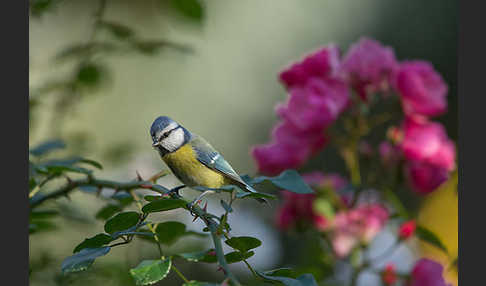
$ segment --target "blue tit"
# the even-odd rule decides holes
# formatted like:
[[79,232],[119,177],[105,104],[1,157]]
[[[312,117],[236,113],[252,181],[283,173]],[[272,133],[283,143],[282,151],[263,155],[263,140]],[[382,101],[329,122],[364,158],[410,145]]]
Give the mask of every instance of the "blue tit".
[[235,185],[247,191],[256,192],[251,186],[246,183],[242,179],[220,153],[213,148],[206,140],[199,136],[190,132],[182,126],[167,116],[159,116],[151,125],[150,132],[153,142],[153,146],[159,153],[162,159],[167,165],[175,176],[188,187],[201,186],[212,188],[219,188],[225,185]]

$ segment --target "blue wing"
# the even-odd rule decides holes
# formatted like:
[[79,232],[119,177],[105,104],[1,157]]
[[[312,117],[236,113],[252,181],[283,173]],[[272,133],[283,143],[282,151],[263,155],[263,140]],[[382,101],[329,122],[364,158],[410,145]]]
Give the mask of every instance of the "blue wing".
[[244,187],[251,192],[256,192],[253,188],[243,181],[243,180],[236,172],[228,162],[224,159],[222,155],[218,152],[205,140],[201,137],[194,134],[194,136],[190,143],[193,148],[196,152],[197,158],[199,162],[200,162],[209,168],[219,172],[225,176],[233,180],[240,185]]

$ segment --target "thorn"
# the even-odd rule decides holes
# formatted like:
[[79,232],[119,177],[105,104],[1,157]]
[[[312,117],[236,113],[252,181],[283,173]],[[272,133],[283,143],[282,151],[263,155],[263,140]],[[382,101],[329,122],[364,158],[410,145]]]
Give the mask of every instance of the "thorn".
[[73,182],[71,178],[67,176],[65,177],[66,179],[68,184],[71,185],[73,184]]
[[195,216],[192,222],[195,222],[199,217],[200,216],[196,215]]
[[152,185],[144,184],[143,184],[139,186],[142,188],[149,189],[153,188],[152,187]]
[[205,206],[202,208],[204,212],[207,212],[207,204],[208,204],[206,200]]
[[138,182],[139,181],[143,181],[143,180],[139,172],[137,171],[139,170],[134,171],[136,172]]

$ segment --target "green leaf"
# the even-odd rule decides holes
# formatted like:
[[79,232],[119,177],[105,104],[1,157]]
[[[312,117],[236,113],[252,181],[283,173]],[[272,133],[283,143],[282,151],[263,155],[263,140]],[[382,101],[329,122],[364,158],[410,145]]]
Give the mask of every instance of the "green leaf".
[[192,50],[191,48],[184,45],[162,40],[144,40],[140,41],[136,41],[132,43],[134,49],[138,50],[137,51],[146,55],[153,55],[159,52],[160,52],[161,49],[165,48],[169,48],[174,49],[181,52],[191,52]]
[[284,171],[279,175],[274,177],[261,176],[253,179],[250,184],[260,184],[265,182],[270,183],[274,186],[280,189],[288,190],[288,191],[300,194],[310,194],[314,192],[304,181],[297,171],[289,169]]
[[98,64],[92,63],[83,63],[79,68],[77,72],[76,78],[77,84],[78,82],[81,86],[90,87],[94,87],[100,84],[103,79],[104,74],[105,76],[106,69],[102,66]]
[[281,276],[273,276],[276,274],[270,275],[264,272],[256,271],[258,275],[262,277],[267,280],[280,282],[285,285],[288,286],[317,286],[317,283],[315,279],[312,274],[303,274],[296,278],[287,277]]
[[165,278],[170,271],[172,263],[170,257],[164,260],[145,260],[140,263],[136,268],[130,269],[130,273],[134,279],[137,285],[148,285],[153,284]]
[[106,21],[102,21],[98,23],[101,27],[105,28],[109,31],[116,37],[120,39],[126,39],[131,37],[135,34],[133,30],[125,25],[119,23]]
[[230,205],[223,200],[220,201],[222,207],[224,208],[226,212],[231,213],[233,210]]
[[88,248],[97,248],[101,247],[106,244],[110,243],[113,239],[111,236],[103,233],[100,233],[90,238],[86,238],[84,241],[77,245],[73,251],[73,253],[79,252],[83,249]]
[[184,200],[178,199],[160,199],[151,202],[142,207],[142,211],[145,213],[151,213],[155,212],[166,211],[179,208],[184,208],[187,204]]
[[114,215],[114,214],[119,212],[123,210],[118,206],[113,204],[108,204],[98,211],[95,216],[97,219],[106,220]]
[[319,198],[313,201],[313,210],[314,210],[318,213],[324,215],[326,218],[331,219],[334,217],[334,210],[332,204],[326,199]]
[[185,234],[186,230],[186,226],[182,223],[174,221],[167,221],[169,222],[159,223],[156,228],[156,233],[158,238],[160,242],[165,244],[170,245],[177,241],[177,240]]
[[33,234],[33,233],[49,231],[57,229],[57,226],[53,223],[51,221],[43,220],[31,220],[29,224],[29,233]]
[[210,249],[208,250],[195,252],[187,253],[177,254],[177,256],[191,262],[197,262],[214,263],[217,261],[216,254],[214,249]]
[[139,213],[132,211],[127,211],[129,212],[124,212],[116,214],[116,215],[111,218],[105,223],[104,228],[105,232],[109,233],[110,234],[121,231],[126,230],[136,225],[139,221],[140,216]]
[[29,219],[40,219],[53,217],[58,215],[60,213],[56,210],[41,210],[33,209],[29,214]]
[[88,269],[93,263],[96,258],[106,255],[110,251],[110,247],[106,246],[107,247],[95,248],[86,248],[67,258],[63,261],[61,267],[64,274],[68,273],[82,271]]
[[235,252],[231,252],[225,255],[225,258],[228,264],[230,264],[242,261],[251,257],[255,254],[253,253],[255,252],[251,251],[243,253],[238,251],[233,251]]
[[147,195],[143,197],[145,198],[144,199],[149,202],[150,202],[164,198],[160,195]]
[[62,149],[66,147],[66,146],[63,141],[59,140],[53,140],[42,143],[29,151],[31,155],[38,156],[44,155],[55,150]]
[[178,12],[187,17],[194,20],[201,21],[204,17],[204,8],[199,0],[172,0],[171,2],[173,6]]
[[225,241],[225,243],[231,247],[240,251],[244,253],[251,249],[257,248],[258,247],[262,244],[260,240],[256,238],[247,236],[241,236],[237,237],[233,237]]
[[277,197],[273,195],[265,193],[259,192],[249,192],[243,191],[238,189],[237,192],[236,197],[239,198],[254,198],[259,199],[257,198],[266,199],[264,198],[272,199],[276,199]]
[[418,238],[428,243],[433,245],[442,250],[447,254],[448,252],[447,248],[445,246],[442,242],[433,232],[422,226],[417,226],[416,229],[415,233]]
[[283,277],[296,278],[297,276],[294,271],[290,268],[281,268],[272,270],[261,272],[265,275],[270,276],[277,276]]
[[88,164],[97,168],[101,170],[102,169],[103,169],[102,165],[99,163],[93,160],[87,159],[81,159],[80,162]]

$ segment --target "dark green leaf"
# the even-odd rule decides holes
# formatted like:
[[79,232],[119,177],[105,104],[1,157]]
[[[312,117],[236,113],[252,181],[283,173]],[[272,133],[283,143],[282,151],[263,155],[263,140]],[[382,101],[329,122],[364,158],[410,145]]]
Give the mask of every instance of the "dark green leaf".
[[66,145],[60,140],[51,140],[53,141],[48,141],[41,144],[35,147],[29,151],[31,155],[38,156],[44,155],[52,151],[65,148]]
[[181,208],[185,207],[187,203],[183,200],[179,199],[160,199],[151,202],[142,207],[142,211],[145,213],[149,213],[162,211],[166,211],[174,209]]
[[114,214],[119,212],[123,210],[119,207],[119,206],[111,204],[108,204],[97,212],[95,216],[97,219],[106,220],[114,215]]
[[314,192],[304,181],[297,171],[291,169],[283,171],[280,175],[273,177],[261,176],[253,179],[250,184],[260,184],[265,182],[270,183],[276,187],[280,189],[288,190],[288,191],[300,194],[309,194]]
[[114,22],[102,21],[98,24],[102,27],[105,28],[111,32],[114,36],[120,39],[126,39],[131,37],[135,34],[133,30],[130,28],[122,24]]
[[239,262],[249,258],[253,256],[255,252],[251,251],[243,253],[242,253],[238,251],[233,251],[235,252],[231,252],[225,255],[226,260],[228,264]]
[[161,195],[147,195],[143,197],[145,198],[144,199],[149,202],[150,202],[163,198]]
[[208,235],[204,233],[201,233],[193,231],[186,231],[184,234],[184,236],[192,236],[207,237]]
[[194,20],[200,21],[203,19],[204,15],[204,8],[199,0],[171,0],[172,4],[177,11],[183,15]]
[[89,238],[87,238],[82,242],[78,245],[77,245],[73,251],[73,253],[79,252],[83,249],[88,248],[98,248],[103,246],[106,244],[110,243],[113,239],[110,235],[102,233],[101,233]]
[[49,231],[56,229],[57,229],[56,225],[50,221],[44,220],[31,220],[29,224],[29,233],[33,233]]
[[140,263],[136,268],[130,269],[130,273],[134,279],[137,285],[148,285],[153,284],[165,278],[170,271],[172,263],[170,257],[164,260],[145,260]]
[[54,0],[33,0],[29,1],[30,12],[33,16],[38,17],[39,17],[44,13],[50,9],[56,1]]
[[92,265],[95,259],[101,256],[105,255],[110,251],[110,247],[106,247],[96,248],[86,248],[67,258],[63,261],[61,267],[63,273],[68,273],[81,271],[85,270]]
[[278,276],[283,277],[296,278],[297,276],[293,270],[289,268],[281,268],[272,270],[261,272],[265,275],[270,276]]
[[216,254],[213,248],[209,250],[201,251],[198,252],[184,253],[176,255],[188,261],[193,262],[199,262],[214,263],[217,261]]
[[101,81],[103,76],[106,71],[103,67],[97,64],[91,63],[85,63],[79,67],[78,72],[77,70],[76,80],[80,85],[88,87],[93,87],[98,85]]
[[287,286],[317,286],[317,283],[315,279],[312,275],[313,274],[303,274],[296,278],[295,278],[280,276],[269,275],[265,273],[258,271],[257,270],[257,274],[267,280],[280,282]]
[[81,159],[80,162],[88,164],[97,168],[101,170],[102,169],[103,169],[102,165],[99,163],[93,160],[87,159]]
[[56,216],[60,213],[56,210],[37,210],[35,209],[30,212],[29,217],[31,219],[40,219],[47,218],[55,216]]
[[186,231],[186,226],[182,223],[174,221],[167,221],[169,222],[160,223],[157,225],[156,230],[157,236],[160,242],[165,244],[170,245],[177,241],[177,239],[178,239],[184,235]]
[[257,198],[263,199],[267,199],[265,198],[272,199],[276,199],[276,196],[270,194],[259,192],[248,192],[240,190],[237,190],[236,198],[254,198],[259,199]]
[[251,249],[257,248],[261,245],[261,241],[258,239],[253,237],[245,236],[241,236],[237,237],[233,237],[225,241],[225,243],[233,248],[238,250],[244,253]]
[[442,242],[433,232],[422,226],[417,226],[415,234],[420,239],[437,247],[442,250],[447,254],[448,252],[447,248],[445,246]]
[[104,226],[104,229],[106,233],[112,234],[116,232],[126,230],[136,225],[139,221],[140,216],[139,213],[132,211],[128,211],[130,212],[125,212],[119,213],[114,216],[107,221]]
[[222,206],[225,210],[226,212],[231,213],[233,211],[230,205],[223,200],[220,201],[220,202]]
[[45,164],[42,166],[46,169],[46,173],[53,175],[59,175],[65,172],[70,172],[86,174],[90,174],[93,172],[92,171],[81,167],[73,166],[72,165],[58,162],[52,162],[54,163]]

